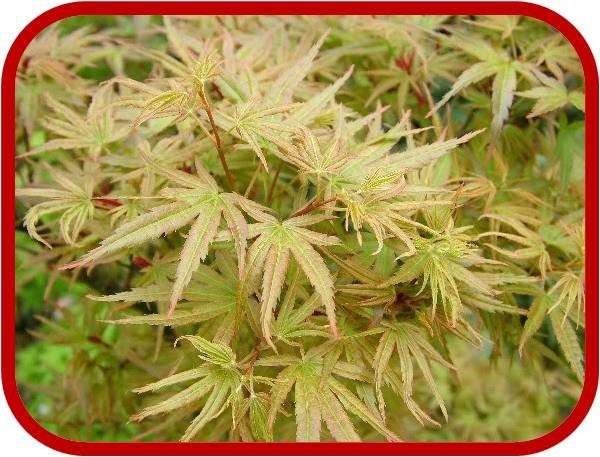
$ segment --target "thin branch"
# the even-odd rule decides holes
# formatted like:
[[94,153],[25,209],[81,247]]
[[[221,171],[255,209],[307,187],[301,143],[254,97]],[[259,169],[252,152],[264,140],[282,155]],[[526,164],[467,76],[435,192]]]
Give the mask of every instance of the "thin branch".
[[317,209],[326,205],[327,204],[337,200],[337,197],[333,197],[326,200],[322,201],[313,200],[308,204],[298,210],[290,215],[290,218],[301,216],[309,213]]
[[214,118],[210,104],[206,96],[204,88],[202,86],[199,91],[200,101],[208,117],[211,126],[215,141],[215,143],[219,158],[225,174],[229,190],[234,190],[234,180],[228,166],[222,146],[222,144]]

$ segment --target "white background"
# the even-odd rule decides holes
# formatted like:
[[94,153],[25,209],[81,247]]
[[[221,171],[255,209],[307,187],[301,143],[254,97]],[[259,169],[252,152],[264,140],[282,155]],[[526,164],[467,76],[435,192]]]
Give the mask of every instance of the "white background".
[[[10,46],[17,35],[31,20],[46,10],[65,2],[54,0],[4,0],[2,4],[2,12],[0,16],[0,56],[3,62]],[[552,9],[563,16],[575,25],[587,40],[593,51],[597,62],[600,61],[600,20],[596,2],[588,0],[529,0]],[[37,442],[23,430],[11,413],[3,395],[0,395],[0,446],[4,455],[16,455],[20,457],[39,456],[55,457],[65,455],[52,450]],[[600,431],[600,402],[597,397],[593,407],[578,429],[563,442],[539,455],[547,456],[588,455],[598,452],[598,435]],[[590,303],[589,306],[598,306],[598,303]]]

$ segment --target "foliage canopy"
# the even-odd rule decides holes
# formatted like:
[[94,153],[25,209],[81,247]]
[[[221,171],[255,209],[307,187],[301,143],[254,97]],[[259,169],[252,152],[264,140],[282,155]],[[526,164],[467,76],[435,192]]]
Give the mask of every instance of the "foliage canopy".
[[[18,71],[17,218],[31,238],[17,226],[19,314],[36,341],[23,337],[18,369],[29,407],[53,431],[76,439],[217,441],[510,440],[534,438],[558,424],[577,399],[584,374],[582,342],[584,321],[583,104],[582,69],[570,45],[547,25],[519,16],[162,17],[71,18],[50,27],[28,47]],[[37,281],[46,289],[41,297],[27,296],[25,290]],[[61,389],[49,388],[60,377]],[[39,313],[37,325],[27,318]]]

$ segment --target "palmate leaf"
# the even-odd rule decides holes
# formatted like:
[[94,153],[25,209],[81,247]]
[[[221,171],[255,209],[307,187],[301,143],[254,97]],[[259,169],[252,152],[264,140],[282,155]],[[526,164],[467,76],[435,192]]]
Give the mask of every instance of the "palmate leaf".
[[268,167],[264,152],[268,143],[284,149],[293,149],[291,144],[287,138],[296,130],[283,120],[281,114],[291,109],[292,105],[284,106],[264,105],[257,100],[234,106],[232,115],[218,110],[215,117],[217,125],[225,131],[237,136],[253,150],[267,171]]
[[97,49],[96,45],[108,39],[105,33],[92,33],[91,27],[83,27],[68,34],[62,34],[58,24],[53,24],[36,37],[23,53],[20,64],[20,70],[27,74],[36,76],[39,81],[43,81],[47,77],[61,85],[56,87],[68,87],[73,92],[83,95],[86,91],[88,82],[76,74],[77,67],[92,63],[94,54]]
[[426,207],[440,205],[447,205],[451,202],[444,200],[431,200],[427,201],[402,199],[404,186],[400,184],[397,191],[400,198],[392,199],[385,201],[384,199],[396,193],[392,190],[384,191],[383,195],[371,194],[359,199],[349,195],[341,197],[341,201],[346,205],[346,227],[348,227],[348,221],[352,221],[352,226],[356,232],[358,243],[362,245],[361,230],[365,224],[374,235],[377,240],[377,249],[372,255],[377,255],[383,248],[385,237],[390,236],[402,241],[408,251],[401,256],[408,256],[416,253],[413,238],[418,238],[417,228],[427,229],[427,227],[413,220],[410,216]]
[[123,77],[116,77],[110,81],[118,86],[120,91],[124,93],[113,105],[138,109],[139,113],[133,120],[131,127],[136,128],[151,120],[164,119],[169,123],[182,120],[190,116],[199,106],[198,96],[191,87],[185,85],[177,80],[168,80],[167,84],[157,85],[146,83]]
[[485,232],[479,235],[480,238],[493,236],[503,238],[523,247],[513,250],[505,249],[491,243],[486,243],[487,247],[504,256],[520,261],[537,260],[537,266],[542,277],[544,279],[551,262],[544,240],[539,232],[536,232],[527,227],[524,223],[514,217],[494,214],[485,214],[480,217],[485,218],[505,224],[514,230],[516,234],[497,231]]
[[237,394],[232,401],[232,420],[234,429],[239,433],[240,438],[244,441],[258,441],[273,442],[273,434],[268,425],[269,395],[263,392],[256,392],[251,390],[249,396],[245,398],[241,395]]
[[[219,272],[215,271],[214,265],[199,265],[197,271],[193,273],[191,281],[182,294],[182,301],[179,308],[170,317],[162,313],[125,317],[109,321],[114,324],[131,325],[165,325],[174,327],[198,323],[221,317],[226,317],[235,311],[237,300],[238,280],[234,262],[230,262],[222,253],[217,252],[215,265],[219,268]],[[162,283],[139,287],[126,292],[122,292],[110,295],[95,297],[89,297],[97,301],[134,303],[139,302],[168,302],[172,293],[169,283]]]
[[229,404],[232,394],[242,387],[242,375],[235,366],[235,357],[230,348],[224,345],[210,342],[201,337],[188,335],[180,338],[190,342],[199,353],[199,357],[206,362],[198,368],[175,374],[156,382],[134,390],[138,393],[153,391],[182,382],[198,379],[188,387],[174,395],[154,405],[146,407],[131,418],[135,421],[140,421],[149,416],[160,414],[180,409],[192,405],[208,394],[203,407],[190,424],[181,438],[181,441],[189,441],[202,430],[207,423],[219,416]]
[[470,271],[475,266],[494,262],[480,256],[478,249],[468,242],[469,238],[460,233],[459,228],[454,234],[440,235],[428,239],[422,238],[415,240],[416,248],[416,253],[406,259],[398,271],[390,278],[381,283],[378,287],[383,288],[402,283],[410,283],[417,279],[422,278],[421,288],[419,294],[428,286],[431,292],[432,316],[436,313],[438,300],[441,300],[446,320],[454,325],[458,322],[458,318],[464,313],[462,296],[463,291],[486,298],[491,298],[497,293],[484,279],[477,276],[477,271]]
[[347,413],[350,413],[369,425],[389,441],[399,441],[398,437],[386,427],[381,418],[375,414],[349,389],[334,376],[346,377],[342,362],[337,362],[328,373],[323,373],[325,361],[316,354],[307,353],[304,358],[281,356],[262,358],[257,361],[257,366],[277,366],[284,367],[275,380],[271,394],[272,402],[269,414],[269,424],[273,425],[279,409],[293,388],[294,393],[297,441],[319,441],[321,434],[321,423],[324,421],[329,431],[336,441],[361,441]]
[[554,311],[549,314],[553,331],[559,343],[560,347],[566,358],[568,363],[580,382],[583,382],[584,377],[583,360],[583,354],[579,344],[577,335],[570,322],[563,319],[558,311]]
[[[413,362],[417,365],[429,389],[432,393],[444,416],[448,421],[448,414],[440,392],[436,385],[429,365],[429,361],[434,361],[449,369],[454,369],[453,365],[445,360],[433,347],[428,341],[423,331],[416,325],[406,322],[384,322],[383,326],[384,330],[380,339],[372,362],[375,373],[375,385],[381,416],[385,417],[384,401],[381,389],[385,380],[389,380],[389,366],[397,363],[391,360],[394,353],[398,355],[402,392],[399,392],[416,418],[420,421],[424,413],[412,406],[413,386],[414,373]],[[388,377],[384,377],[387,373]]]
[[255,395],[250,397],[249,402],[249,414],[251,430],[253,435],[256,440],[269,442],[273,440],[272,432],[268,429],[268,404],[266,400],[257,395]]
[[576,322],[578,327],[581,322],[581,315],[583,311],[584,295],[584,287],[583,272],[576,274],[570,271],[562,273],[555,285],[548,291],[554,302],[549,310],[551,312],[559,308],[564,315],[563,320],[567,320],[567,317]]
[[552,330],[567,361],[580,382],[583,382],[583,354],[579,344],[577,334],[566,314],[562,309],[557,307],[559,303],[553,303],[553,297],[549,295],[545,294],[535,298],[528,312],[527,319],[523,328],[519,344],[519,353],[522,354],[524,347],[529,340],[538,332],[547,316],[549,317]]
[[272,326],[272,335],[276,342],[281,341],[289,345],[298,346],[296,340],[300,340],[304,337],[311,336],[319,336],[327,338],[330,334],[326,331],[308,320],[321,305],[321,301],[317,293],[307,296],[303,286],[300,285],[300,281],[301,271],[297,268],[291,275],[292,279],[288,283],[286,292],[277,311],[277,315]]
[[446,40],[450,45],[460,50],[472,55],[480,61],[469,67],[460,75],[451,88],[433,108],[427,116],[430,116],[437,111],[455,95],[464,89],[485,79],[493,76],[491,104],[493,117],[491,124],[491,137],[493,142],[497,139],[503,124],[507,118],[511,107],[517,84],[517,73],[529,80],[535,79],[533,67],[517,60],[512,60],[502,51],[494,48],[484,40],[475,37],[456,33]]
[[166,64],[166,68],[179,77],[167,80],[167,87],[155,87],[127,78],[117,78],[112,81],[118,82],[123,86],[133,89],[136,95],[120,98],[119,105],[132,106],[142,109],[133,123],[133,127],[138,127],[146,121],[166,118],[168,123],[180,121],[189,118],[194,119],[207,137],[214,141],[215,146],[220,149],[220,140],[216,132],[209,133],[202,121],[195,112],[200,108],[206,112],[209,122],[213,124],[212,112],[205,85],[219,74],[219,64],[213,52],[203,49],[201,58],[193,58],[187,48],[183,44],[177,32],[172,26],[171,22],[167,24],[168,36],[173,46],[184,62],[183,64],[168,55],[158,52],[135,48],[140,54],[145,55]]
[[327,89],[302,103],[293,103],[292,94],[300,82],[305,78],[309,71],[320,47],[325,39],[325,35],[303,56],[294,62],[273,81],[262,96],[256,94],[251,98],[241,103],[236,104],[227,110],[218,110],[215,115],[217,125],[225,131],[237,137],[249,146],[255,153],[268,172],[268,167],[265,152],[270,151],[277,154],[276,148],[289,153],[294,150],[291,140],[291,136],[296,133],[301,125],[310,123],[319,111],[333,96],[350,75],[352,68],[346,74]]
[[313,246],[328,246],[340,243],[337,238],[303,228],[330,219],[325,216],[298,216],[280,222],[269,216],[251,229],[251,237],[256,238],[248,250],[246,263],[247,267],[244,283],[246,290],[251,291],[258,288],[257,281],[262,272],[261,301],[261,322],[263,335],[268,344],[273,345],[271,337],[271,325],[272,315],[282,290],[284,278],[291,258],[295,260],[314,288],[319,297],[328,317],[331,332],[337,336],[333,279],[325,263]]
[[576,52],[571,43],[566,42],[559,36],[549,36],[538,42],[532,51],[536,59],[535,63],[539,65],[543,64],[548,68],[555,78],[559,80],[563,79],[565,75],[565,71],[578,75],[582,73],[582,66]]
[[[448,201],[434,200],[424,202],[418,195],[444,193],[443,189],[429,188],[407,185],[404,175],[407,171],[417,170],[445,155],[455,148],[479,134],[481,130],[470,133],[459,138],[408,148],[400,153],[391,154],[390,151],[399,140],[424,129],[410,129],[405,118],[387,132],[381,130],[381,109],[371,115],[349,123],[345,122],[343,112],[338,114],[335,129],[323,139],[315,136],[309,129],[301,129],[299,142],[292,151],[286,150],[282,158],[296,167],[316,185],[318,194],[322,192],[325,198],[332,196],[346,208],[339,210],[346,213],[346,229],[351,221],[359,242],[362,243],[361,230],[366,225],[378,239],[378,252],[382,248],[384,238],[389,235],[401,239],[408,249],[409,253],[414,252],[414,247],[406,227],[418,227],[418,223],[411,218],[411,214],[428,205],[445,205]],[[343,141],[344,133],[360,131],[364,125],[369,125],[369,135],[361,142]]]
[[295,146],[284,149],[284,153],[282,159],[294,165],[301,173],[313,178],[318,186],[322,179],[329,179],[339,173],[351,158],[343,148],[344,144],[340,141],[343,127],[343,117],[339,116],[337,125],[332,137],[327,139],[324,144],[308,128],[300,128]]
[[581,111],[584,111],[584,94],[579,91],[573,91],[569,92],[565,86],[558,81],[548,80],[545,86],[536,87],[523,92],[516,92],[519,96],[536,100],[531,112],[526,116],[529,118],[538,117],[549,112],[557,110],[567,105],[571,104]]
[[55,114],[55,117],[50,118],[44,123],[44,127],[61,138],[51,140],[40,146],[20,155],[19,157],[28,157],[42,152],[63,149],[71,150],[76,149],[85,149],[92,157],[97,157],[108,145],[124,138],[129,131],[129,127],[117,122],[111,110],[106,108],[112,98],[112,89],[111,85],[105,85],[95,93],[85,116],[80,114],[65,104],[54,99],[50,94],[46,94],[46,102]]
[[[162,139],[151,145],[149,141],[142,141],[137,144],[137,149],[143,150],[143,155],[152,162],[159,164],[168,168],[175,168],[178,164],[192,159],[195,152],[203,150],[211,145],[209,140],[205,139],[192,146],[184,146],[182,136],[174,136],[168,138]],[[141,176],[152,174],[152,167],[148,165],[148,160],[145,160],[143,156],[136,154],[128,155],[120,154],[108,154],[100,158],[101,162],[116,168],[118,171],[114,173],[114,182],[123,181],[128,181]],[[123,169],[127,171],[124,174]]]
[[18,188],[14,191],[17,197],[24,197],[41,198],[47,201],[32,206],[25,215],[24,224],[30,236],[51,248],[49,243],[40,236],[35,228],[39,219],[44,216],[60,213],[59,224],[61,236],[67,244],[72,245],[76,242],[80,232],[88,221],[93,218],[95,209],[92,198],[93,191],[95,183],[92,175],[88,175],[83,182],[80,176],[71,175],[64,171],[46,165],[46,169],[54,181],[61,189],[37,188]]
[[350,77],[355,67],[351,66],[342,77],[338,78],[335,82],[292,110],[290,114],[291,119],[303,125],[309,125],[322,111],[325,106],[329,103],[344,84]]
[[166,189],[165,197],[176,201],[153,208],[147,213],[117,228],[113,234],[101,242],[100,246],[85,255],[77,261],[62,268],[73,268],[87,264],[123,248],[135,246],[179,229],[193,221],[180,255],[170,300],[169,317],[172,315],[185,287],[189,283],[192,274],[198,267],[200,261],[205,259],[210,244],[215,238],[222,217],[230,229],[238,254],[238,265],[241,273],[244,267],[244,260],[247,232],[246,222],[239,208],[252,214],[267,217],[260,206],[236,194],[219,192],[216,183],[200,165],[195,164],[200,177],[191,175],[177,170],[168,169],[155,164],[156,171],[166,176],[169,180],[185,187],[180,189]]
[[308,74],[313,64],[313,62],[327,35],[325,32],[319,39],[308,51],[308,52],[293,63],[288,70],[281,73],[271,86],[267,96],[270,101],[274,103],[290,103],[294,90],[297,86]]
[[[461,137],[438,141],[428,144],[416,145],[410,141],[406,150],[396,153],[391,152],[401,139],[429,130],[427,128],[415,129],[411,128],[408,116],[404,115],[395,126],[386,131],[381,127],[383,109],[378,109],[369,115],[349,122],[345,122],[343,112],[338,108],[335,128],[323,140],[306,131],[301,132],[301,142],[291,154],[284,154],[282,158],[296,166],[304,173],[331,181],[332,192],[366,190],[373,181],[380,186],[396,187],[401,181],[402,174],[413,170],[417,170],[447,154],[462,144],[467,142],[482,132],[481,129],[466,134]],[[359,140],[355,137],[368,127],[368,135]]]

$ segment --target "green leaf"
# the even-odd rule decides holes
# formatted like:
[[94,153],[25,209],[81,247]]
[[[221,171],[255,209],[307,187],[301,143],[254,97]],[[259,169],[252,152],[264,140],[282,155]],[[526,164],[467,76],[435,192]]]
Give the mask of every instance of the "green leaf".
[[541,326],[546,315],[552,303],[547,295],[542,295],[535,298],[528,311],[527,317],[519,343],[519,353],[522,354],[524,346],[531,337],[535,335]]
[[214,381],[211,377],[205,377],[205,378],[193,384],[180,392],[157,404],[145,408],[131,418],[135,421],[140,421],[149,416],[167,412],[181,408],[195,401],[203,396],[212,388]]
[[209,373],[206,368],[197,368],[175,374],[162,379],[156,382],[147,385],[143,387],[134,389],[133,392],[138,393],[142,393],[150,391],[154,391],[171,385],[201,377],[205,376]]
[[181,252],[171,296],[168,316],[171,317],[186,285],[188,284],[194,271],[196,271],[201,260],[203,261],[208,253],[208,249],[217,232],[222,213],[222,209],[217,201],[209,201],[199,209],[203,217],[198,217],[191,227]]
[[584,122],[574,122],[560,128],[557,135],[555,152],[558,157],[560,168],[560,181],[563,192],[569,185],[573,176],[576,163],[580,163],[583,157],[584,143]]
[[197,335],[185,335],[178,338],[176,342],[181,339],[186,340],[192,344],[196,350],[200,352],[200,357],[209,362],[220,365],[227,366],[234,364],[236,358],[231,348],[225,345],[211,342]]
[[565,356],[571,368],[580,382],[583,382],[584,375],[583,362],[583,354],[578,341],[577,335],[570,322],[563,319],[560,312],[555,311],[550,313],[550,319],[554,333]]
[[454,83],[450,91],[447,92],[444,96],[434,107],[428,116],[430,116],[437,111],[451,99],[455,95],[467,87],[493,75],[499,71],[499,65],[495,62],[480,62],[475,64],[463,72]]
[[491,134],[494,141],[501,131],[502,126],[508,117],[510,107],[512,103],[517,82],[516,78],[517,74],[515,67],[511,62],[503,66],[496,74],[493,81],[492,90],[492,107],[493,117],[491,125]]
[[203,304],[194,310],[176,310],[170,318],[163,314],[152,314],[128,317],[107,321],[105,322],[124,325],[162,325],[176,327],[205,321],[225,314],[232,309],[229,303],[224,303],[220,305],[214,304]]
[[317,380],[314,376],[306,376],[300,375],[296,378],[295,387],[295,412],[297,427],[296,440],[301,442],[308,441],[320,441],[321,417],[321,410],[317,390]]
[[250,424],[253,436],[256,440],[269,442],[273,441],[273,437],[268,425],[268,412],[264,401],[262,401],[259,397],[255,396],[250,399],[249,413],[250,415]]
[[381,434],[386,437],[389,441],[396,442],[401,440],[396,435],[386,427],[381,418],[377,416],[366,406],[348,389],[338,381],[332,378],[329,378],[328,383],[330,387],[340,401],[344,408],[353,413],[362,420],[370,425]]
[[231,388],[230,384],[227,382],[219,382],[219,384],[215,385],[204,406],[200,413],[197,415],[181,437],[180,441],[185,442],[189,441],[202,430],[205,425],[219,415],[226,404],[229,392]]
[[360,437],[355,430],[353,425],[339,400],[329,390],[325,390],[320,394],[322,395],[321,404],[321,411],[322,417],[326,424],[328,429],[335,440],[339,442],[357,442],[361,441]]

